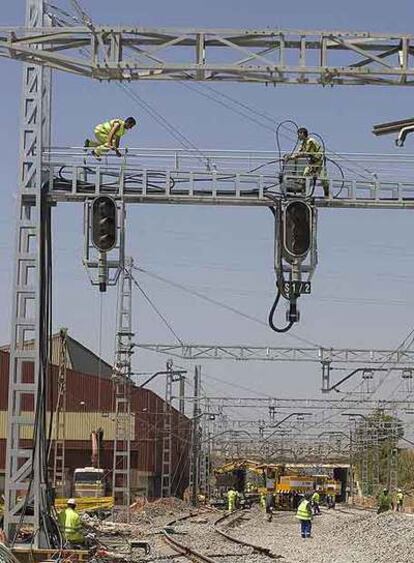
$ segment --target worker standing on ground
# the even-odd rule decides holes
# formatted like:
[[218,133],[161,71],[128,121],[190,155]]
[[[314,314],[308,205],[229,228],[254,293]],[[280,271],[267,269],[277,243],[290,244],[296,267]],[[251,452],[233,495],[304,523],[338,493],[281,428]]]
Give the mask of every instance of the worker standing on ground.
[[77,546],[82,547],[85,543],[85,537],[82,531],[82,523],[79,514],[76,510],[76,503],[75,499],[71,498],[67,500],[67,508],[61,511],[58,515],[58,521],[61,532],[65,542],[71,546]]
[[94,130],[96,142],[86,138],[84,146],[87,148],[93,147],[92,153],[97,159],[101,158],[103,154],[111,150],[114,150],[117,156],[122,156],[119,150],[120,138],[125,135],[126,131],[132,128],[136,125],[136,121],[134,117],[129,117],[124,119],[115,118],[97,125]]
[[397,512],[401,512],[403,511],[403,507],[404,495],[401,489],[399,488],[397,489],[396,498],[396,510]]
[[320,143],[314,138],[310,136],[308,131],[305,127],[298,128],[298,140],[300,143],[298,150],[292,154],[285,157],[285,161],[296,160],[300,158],[307,158],[308,163],[303,170],[303,176],[313,178],[313,185],[315,185],[317,179],[320,179],[324,192],[325,197],[329,197],[329,182],[326,175],[325,156]]
[[310,500],[310,495],[306,495],[300,503],[297,510],[296,515],[300,522],[301,528],[301,538],[311,538],[312,518],[312,510]]
[[262,490],[260,493],[260,507],[263,509],[267,508],[266,507],[266,493]]
[[391,496],[387,488],[384,488],[378,498],[378,507],[377,514],[388,511],[393,509],[393,504]]
[[318,491],[316,490],[315,490],[311,497],[311,501],[313,509],[313,513],[316,515],[320,515],[321,514],[320,505],[320,495]]
[[275,499],[273,491],[268,491],[266,495],[265,502],[265,509],[267,517],[267,521],[270,522],[272,521],[273,513],[275,509]]
[[235,509],[237,494],[237,493],[232,486],[228,491],[227,494],[228,506],[228,510],[229,512],[233,512]]

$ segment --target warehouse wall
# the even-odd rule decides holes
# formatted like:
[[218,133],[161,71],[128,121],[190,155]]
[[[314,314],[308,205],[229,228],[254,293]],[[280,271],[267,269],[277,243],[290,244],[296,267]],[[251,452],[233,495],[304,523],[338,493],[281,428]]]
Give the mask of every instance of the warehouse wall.
[[[110,470],[113,462],[113,411],[114,401],[112,383],[106,378],[81,373],[67,369],[66,418],[66,465],[72,473],[74,468],[90,465],[91,449],[90,432],[101,426],[104,430],[104,439],[101,466]],[[131,395],[131,407],[133,436],[131,458],[132,480],[142,492],[145,488],[158,497],[160,480],[162,453],[163,400],[152,391],[145,389],[133,388]],[[173,408],[172,423],[173,438],[172,444],[173,486],[181,494],[188,484],[188,462],[189,442],[191,433],[189,419]],[[0,350],[0,473],[4,472],[7,415],[9,354]],[[49,400],[49,408],[55,409],[58,371],[56,366],[51,366],[51,380],[53,384]],[[24,371],[24,380],[28,382],[33,380],[33,369],[31,364],[26,364]],[[24,411],[33,411],[32,401],[27,396],[23,401]]]

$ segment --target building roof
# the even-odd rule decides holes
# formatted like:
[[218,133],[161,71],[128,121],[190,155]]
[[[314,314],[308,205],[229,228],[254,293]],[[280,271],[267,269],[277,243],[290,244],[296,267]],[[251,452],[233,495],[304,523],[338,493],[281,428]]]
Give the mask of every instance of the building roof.
[[[66,339],[67,354],[66,355],[66,367],[78,372],[90,375],[98,375],[107,378],[112,376],[112,366],[105,361],[77,340],[67,334]],[[59,365],[59,354],[60,332],[52,335],[52,364]],[[25,346],[29,349],[33,346],[33,340],[26,342]],[[10,345],[5,345],[0,347],[1,350],[10,351]]]

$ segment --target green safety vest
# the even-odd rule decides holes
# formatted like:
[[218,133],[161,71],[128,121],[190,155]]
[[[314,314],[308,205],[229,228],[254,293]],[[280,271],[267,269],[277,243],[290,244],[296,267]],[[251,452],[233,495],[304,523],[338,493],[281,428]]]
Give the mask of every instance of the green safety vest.
[[401,502],[403,501],[403,494],[402,492],[398,492],[396,496],[398,501]]
[[309,501],[307,500],[303,500],[299,505],[297,510],[296,517],[301,520],[305,520],[309,521],[312,520],[312,516],[310,510]]
[[76,543],[80,544],[84,543],[85,539],[81,529],[82,526],[79,514],[71,508],[67,508],[61,511],[58,516],[59,526],[64,538],[72,543]]
[[120,124],[119,128],[115,134],[116,137],[122,137],[126,132],[125,125],[125,121],[121,119],[113,119],[106,122],[100,124],[95,127],[95,133],[102,135],[109,135],[111,131],[115,124]]

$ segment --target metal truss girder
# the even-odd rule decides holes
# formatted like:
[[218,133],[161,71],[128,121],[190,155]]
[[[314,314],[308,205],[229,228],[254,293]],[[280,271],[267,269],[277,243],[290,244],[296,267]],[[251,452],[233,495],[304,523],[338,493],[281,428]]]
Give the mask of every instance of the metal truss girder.
[[[49,202],[84,202],[100,195],[110,195],[127,203],[249,206],[270,207],[275,200],[286,196],[278,174],[273,171],[263,173],[251,172],[239,163],[234,168],[211,169],[212,164],[223,165],[228,151],[215,151],[211,157],[207,150],[200,155],[189,152],[178,157],[192,159],[189,166],[182,165],[178,162],[175,168],[163,163],[168,155],[171,161],[175,153],[154,149],[152,153],[153,163],[149,168],[136,165],[136,159],[148,157],[147,152],[138,150],[125,156],[121,165],[113,165],[111,159],[102,164],[90,159],[84,165],[67,150],[67,159],[51,157],[49,173],[50,181],[48,192]],[[350,177],[330,179],[330,197],[322,197],[322,191],[317,185],[314,200],[315,207],[325,208],[414,209],[414,182],[385,181]]]
[[259,82],[267,84],[376,85],[414,85],[414,36],[407,34],[390,34],[386,33],[267,29],[263,30],[187,28],[152,28],[111,26],[73,27],[33,30],[20,27],[0,27],[0,56],[19,59],[61,70],[102,80],[177,80]]
[[326,362],[351,364],[374,365],[380,364],[384,367],[407,366],[412,366],[414,359],[414,350],[353,349],[349,348],[340,349],[311,347],[306,348],[240,345],[224,346],[212,344],[163,344],[137,343],[135,347],[154,352],[166,354],[188,360],[226,360],[249,361],[285,361],[310,362],[317,363]]
[[[410,409],[413,402],[412,400],[397,400],[343,399],[339,400],[329,399],[312,399],[290,398],[264,397],[253,398],[249,397],[208,397],[208,404],[210,409],[220,409],[220,407],[243,408],[256,408],[263,407],[277,411],[288,409],[297,411],[306,410],[335,410],[344,411],[354,409],[355,411],[366,410],[370,411],[378,408],[383,410],[402,409]],[[188,402],[196,398],[187,397]]]

